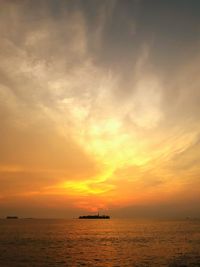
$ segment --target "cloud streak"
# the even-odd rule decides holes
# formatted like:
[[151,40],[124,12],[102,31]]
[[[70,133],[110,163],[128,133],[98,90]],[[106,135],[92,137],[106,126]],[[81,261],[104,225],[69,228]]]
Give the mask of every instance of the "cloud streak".
[[[148,205],[148,203],[160,203],[164,194],[167,203],[173,202],[177,194],[181,199],[187,198],[186,193],[188,187],[188,198],[199,193],[192,188],[198,185],[199,170],[198,166],[199,144],[199,82],[199,43],[193,37],[181,44],[188,53],[183,59],[178,53],[175,64],[172,57],[177,47],[171,43],[163,45],[159,43],[162,35],[152,19],[145,16],[147,7],[143,1],[132,1],[130,8],[119,1],[83,2],[76,1],[57,3],[53,1],[23,1],[19,3],[15,1],[1,1],[2,7],[0,22],[1,41],[0,46],[0,118],[1,122],[0,143],[1,150],[0,165],[1,198],[9,199],[12,207],[12,199],[19,195],[19,207],[23,197],[28,196],[33,202],[37,199],[45,207],[44,195],[53,203],[55,196],[59,203],[63,199],[62,207],[65,208],[65,197],[68,202],[67,208],[75,209],[84,208],[92,210],[133,205]],[[152,20],[150,30],[145,27],[144,20]],[[163,58],[166,53],[170,55],[168,64]],[[180,29],[171,29],[172,36]],[[178,40],[182,40],[182,36],[177,36]],[[170,23],[167,16],[165,23]],[[164,12],[160,6],[160,13]]]

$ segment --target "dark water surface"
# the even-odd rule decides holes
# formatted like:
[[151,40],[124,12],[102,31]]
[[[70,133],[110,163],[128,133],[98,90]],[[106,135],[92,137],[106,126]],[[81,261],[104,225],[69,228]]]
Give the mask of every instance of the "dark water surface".
[[150,266],[196,266],[200,267],[200,221],[145,221],[123,220],[112,219],[110,220],[50,220],[46,219],[42,220],[37,219],[29,220],[22,219],[16,220],[2,220],[0,222],[0,267],[25,266],[29,267],[36,266],[118,266],[135,266],[139,267]]

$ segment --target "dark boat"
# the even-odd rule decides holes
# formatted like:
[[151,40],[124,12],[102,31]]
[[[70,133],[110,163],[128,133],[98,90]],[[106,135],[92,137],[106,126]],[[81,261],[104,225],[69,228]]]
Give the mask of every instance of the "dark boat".
[[18,219],[18,217],[16,216],[7,216],[6,219]]
[[110,219],[110,216],[106,215],[102,215],[96,214],[98,215],[93,215],[79,216],[79,219]]

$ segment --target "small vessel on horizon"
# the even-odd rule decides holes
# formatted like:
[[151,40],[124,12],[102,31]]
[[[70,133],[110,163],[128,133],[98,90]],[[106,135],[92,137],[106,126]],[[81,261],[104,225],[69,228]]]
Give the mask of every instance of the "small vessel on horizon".
[[7,216],[6,219],[18,219],[18,216]]
[[79,219],[110,219],[110,216],[106,215],[99,215],[99,213],[96,215],[91,215],[79,216]]

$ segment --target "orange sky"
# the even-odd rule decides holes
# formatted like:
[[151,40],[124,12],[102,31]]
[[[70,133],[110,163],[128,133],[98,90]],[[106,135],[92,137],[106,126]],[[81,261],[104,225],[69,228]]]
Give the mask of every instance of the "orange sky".
[[[200,200],[200,161],[200,126],[199,122],[200,112],[200,87],[199,68],[200,64],[199,35],[199,28],[194,26],[200,21],[195,4],[181,5],[150,5],[144,1],[87,1],[56,2],[58,1],[1,1],[0,20],[0,120],[1,124],[0,137],[0,217],[10,213],[25,216],[72,217],[80,213],[100,211],[112,213],[116,216],[126,216],[128,212],[132,216],[145,216],[147,210],[151,210],[153,216],[173,216],[180,213],[181,216],[198,216]],[[140,206],[142,211],[137,213]]]

